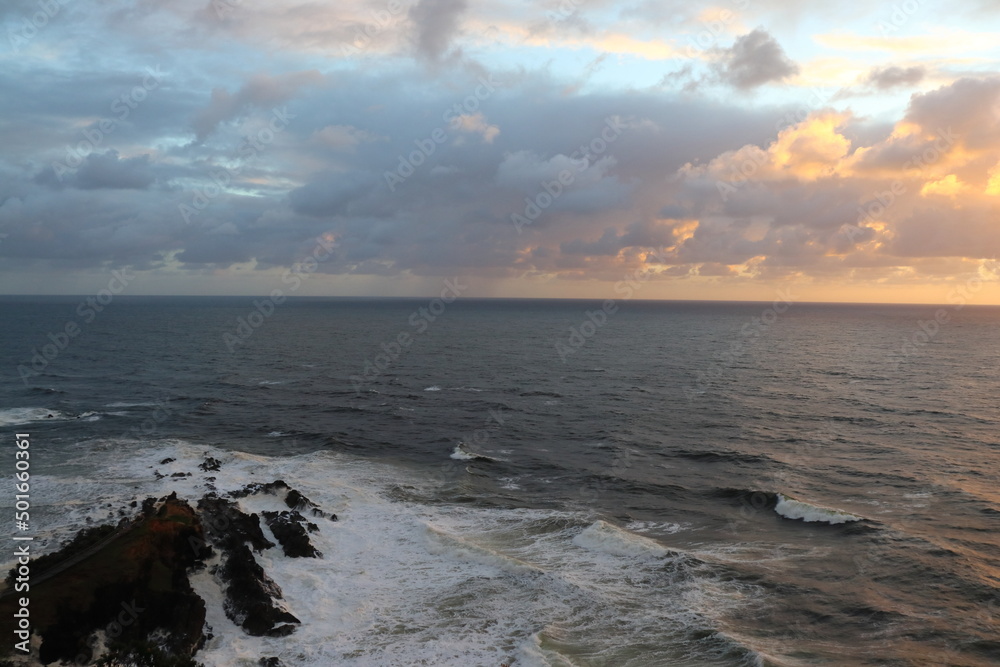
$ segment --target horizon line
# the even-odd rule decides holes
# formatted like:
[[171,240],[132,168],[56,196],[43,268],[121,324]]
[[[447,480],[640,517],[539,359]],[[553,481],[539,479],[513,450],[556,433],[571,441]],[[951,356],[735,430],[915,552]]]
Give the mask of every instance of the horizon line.
[[[691,304],[769,304],[779,301],[785,302],[780,297],[772,300],[748,299],[677,299],[593,297],[547,297],[495,296],[460,296],[454,298],[452,303],[460,301],[502,301],[597,302],[610,301],[619,302]],[[797,305],[874,306],[918,306],[951,308],[980,307],[999,307],[1000,303],[955,303],[895,301],[822,301],[794,300],[786,303]],[[354,301],[401,300],[432,300],[440,297],[436,295],[365,295],[284,295],[286,300],[350,300]],[[228,294],[119,294],[114,299],[134,300],[143,298],[238,299],[251,299],[270,298],[269,294],[240,295]],[[0,294],[0,300],[9,299],[25,300],[38,298],[57,299],[72,299],[94,297],[94,293],[30,294]]]

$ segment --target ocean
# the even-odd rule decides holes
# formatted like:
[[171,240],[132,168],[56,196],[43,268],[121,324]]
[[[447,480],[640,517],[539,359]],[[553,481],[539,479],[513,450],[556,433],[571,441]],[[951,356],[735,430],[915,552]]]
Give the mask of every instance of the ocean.
[[[195,588],[207,598],[213,637],[195,658],[210,666],[256,665],[260,656],[279,656],[285,665],[637,666],[766,665],[999,665],[1000,651],[1000,307],[820,304],[436,299],[271,299],[119,296],[106,305],[76,297],[2,297],[1,471],[14,474],[14,432],[31,433],[32,529],[37,551],[51,550],[83,526],[114,520],[131,501],[175,492],[194,502],[213,484],[222,492],[279,478],[338,516],[312,537],[324,558],[286,558],[275,548],[258,556],[302,626],[289,638],[249,637],[223,615],[208,571],[195,575]],[[208,455],[223,462],[212,483],[197,467]],[[0,500],[13,519],[13,483]]]

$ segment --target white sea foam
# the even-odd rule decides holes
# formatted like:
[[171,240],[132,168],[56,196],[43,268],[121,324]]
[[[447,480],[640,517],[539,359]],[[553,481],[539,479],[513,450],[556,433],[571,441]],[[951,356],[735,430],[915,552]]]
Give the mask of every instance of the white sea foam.
[[863,517],[834,509],[811,504],[791,498],[779,493],[775,511],[783,517],[791,519],[800,519],[806,522],[823,522],[831,524],[837,524],[860,521]]
[[12,426],[42,421],[63,420],[72,419],[73,417],[57,410],[39,407],[25,407],[21,408],[8,408],[0,409],[0,427],[5,426]]
[[433,385],[435,386],[430,386],[425,388],[424,391],[441,391],[441,387],[439,386]]
[[688,529],[691,525],[668,522],[634,521],[626,525],[626,529],[635,533],[648,533],[650,532],[662,534],[673,534]]
[[[248,637],[224,615],[222,590],[208,568],[194,575],[192,585],[208,604],[207,622],[215,635],[195,657],[205,665],[254,666],[261,656],[277,656],[287,665],[367,667],[426,665],[454,666],[511,664],[538,666],[675,664],[677,655],[631,649],[654,631],[665,653],[694,627],[715,627],[709,614],[722,614],[738,600],[723,582],[709,587],[693,572],[663,572],[661,556],[669,552],[653,540],[573,512],[399,502],[391,491],[399,485],[420,485],[433,492],[433,480],[420,478],[413,472],[325,451],[293,457],[272,457],[233,452],[174,440],[144,443],[109,440],[81,443],[62,465],[78,474],[37,478],[38,498],[65,538],[68,526],[80,527],[88,517],[101,522],[129,500],[177,493],[193,502],[210,489],[206,477],[214,477],[219,493],[280,478],[340,519],[311,518],[320,528],[309,536],[324,558],[286,558],[278,546],[256,556],[282,590],[285,605],[303,624],[287,638]],[[279,496],[259,494],[237,500],[247,513],[284,508]],[[206,474],[197,468],[207,455],[222,461],[221,469]]]
[[573,541],[577,545],[586,549],[596,550],[618,556],[637,557],[662,557],[668,554],[667,549],[655,541],[613,525],[602,520],[598,520],[592,524],[575,537]]
[[450,457],[450,458],[458,460],[469,460],[492,461],[496,460],[491,457],[474,452],[468,449],[465,444],[460,442],[456,446]]

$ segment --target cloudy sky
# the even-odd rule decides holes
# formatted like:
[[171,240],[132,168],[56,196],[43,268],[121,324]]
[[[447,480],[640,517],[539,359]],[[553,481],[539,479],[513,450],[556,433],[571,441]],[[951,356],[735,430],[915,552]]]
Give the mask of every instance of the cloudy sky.
[[788,288],[797,300],[946,302],[956,289],[969,289],[970,302],[1000,303],[995,257],[1000,249],[1000,0],[797,3],[789,0],[631,0],[524,0],[170,0],[2,0],[0,15],[0,293],[95,293],[120,273],[133,294],[265,294],[276,288],[302,295],[433,295],[457,277],[469,296],[615,297],[618,281],[631,278],[640,298],[771,299]]

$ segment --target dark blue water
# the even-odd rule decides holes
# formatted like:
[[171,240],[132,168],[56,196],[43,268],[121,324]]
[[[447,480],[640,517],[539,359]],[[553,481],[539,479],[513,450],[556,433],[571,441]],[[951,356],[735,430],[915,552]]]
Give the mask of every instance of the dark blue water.
[[[303,590],[299,617],[316,613],[317,623],[280,647],[286,664],[488,664],[613,665],[1000,665],[1000,438],[997,427],[1000,309],[946,306],[934,325],[936,307],[688,303],[547,301],[297,300],[256,310],[252,299],[120,298],[89,320],[77,311],[80,298],[3,300],[0,418],[6,433],[31,429],[40,496],[39,537],[53,542],[87,519],[99,520],[129,498],[166,493],[180,482],[152,478],[158,461],[169,455],[192,471],[205,451],[227,454],[232,484],[277,470],[338,506],[343,523],[312,575],[299,563],[284,572],[286,591]],[[205,664],[237,664],[262,649],[233,630],[206,648]],[[358,589],[347,563],[379,563],[386,588]],[[403,578],[391,559],[413,564],[418,571]],[[362,519],[384,527],[378,541],[366,533]],[[80,325],[79,336],[62,338],[68,322]]]

